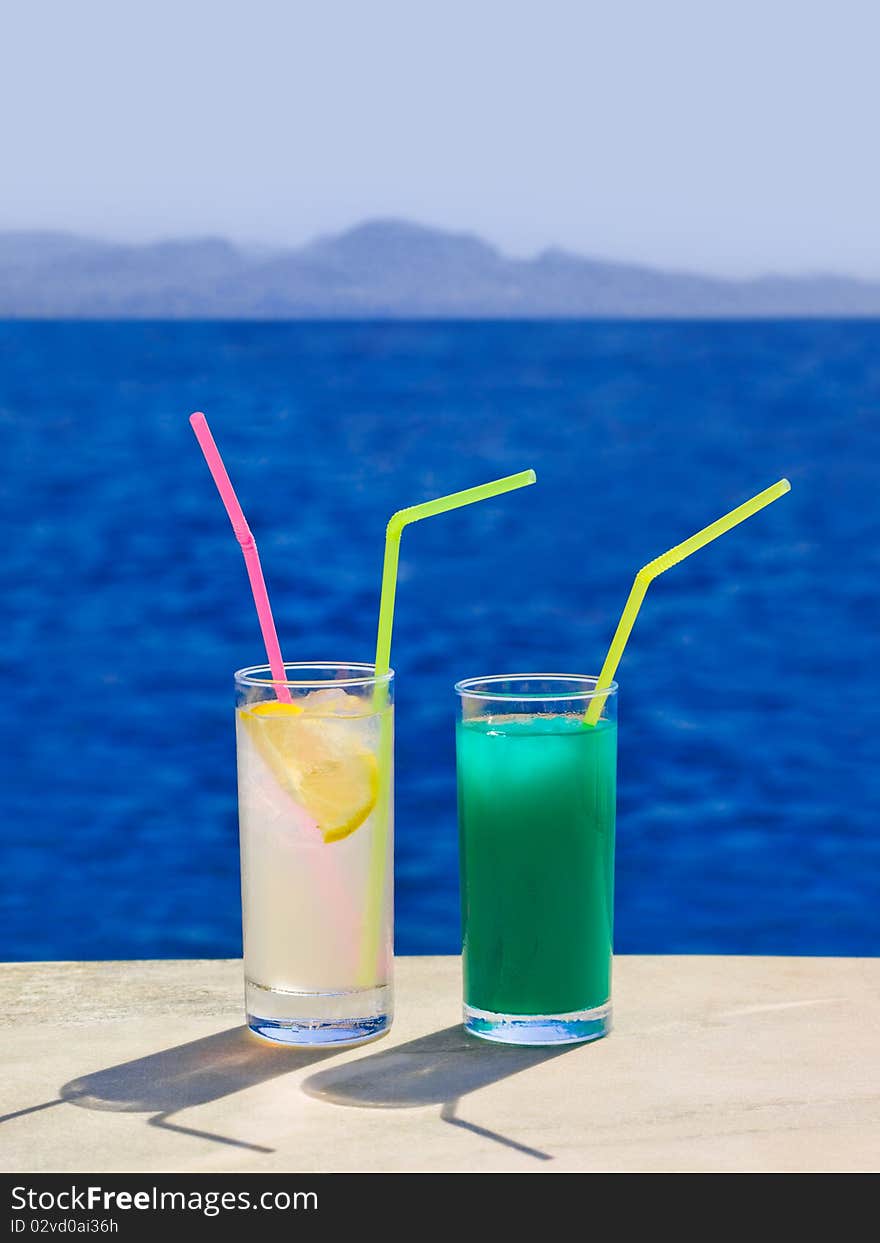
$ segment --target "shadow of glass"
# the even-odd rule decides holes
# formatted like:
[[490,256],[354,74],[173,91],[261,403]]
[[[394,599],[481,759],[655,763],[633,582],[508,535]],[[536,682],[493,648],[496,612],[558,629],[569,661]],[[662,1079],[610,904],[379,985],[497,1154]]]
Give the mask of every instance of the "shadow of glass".
[[168,1113],[203,1104],[318,1062],[336,1050],[290,1050],[265,1044],[250,1035],[243,1025],[70,1080],[59,1090],[62,1099],[83,1108],[129,1112]]
[[562,1055],[577,1046],[537,1047],[532,1048],[491,1043],[469,1036],[459,1024],[409,1042],[312,1075],[301,1085],[308,1095],[337,1105],[373,1108],[403,1108],[441,1104],[441,1119],[449,1124],[539,1160],[552,1160],[552,1155],[457,1116],[461,1097]]
[[61,1088],[58,1103],[69,1103],[81,1108],[122,1112],[140,1112],[152,1114],[149,1124],[204,1139],[262,1152],[272,1152],[269,1148],[169,1122],[168,1117],[176,1112],[213,1101],[304,1067],[308,1067],[336,1053],[337,1049],[295,1050],[267,1045],[250,1035],[245,1027],[240,1026],[71,1080]]
[[574,1046],[540,1047],[531,1048],[490,1043],[467,1035],[461,1026],[454,1026],[314,1075],[305,1081],[302,1089],[310,1095],[341,1105],[365,1107],[398,1108],[450,1103],[469,1093],[562,1055]]

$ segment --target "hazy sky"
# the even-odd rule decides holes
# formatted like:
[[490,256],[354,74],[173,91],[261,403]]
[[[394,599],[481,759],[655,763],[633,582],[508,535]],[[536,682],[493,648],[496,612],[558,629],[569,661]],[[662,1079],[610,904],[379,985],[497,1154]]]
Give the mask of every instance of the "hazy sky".
[[529,0],[234,0],[29,0],[5,6],[0,25],[0,228],[59,228],[125,240],[209,233],[268,243],[297,243],[370,217],[392,215],[481,234],[510,253],[527,254],[551,244],[597,255],[738,274],[767,270],[824,269],[880,277],[880,76],[880,3],[854,0]]

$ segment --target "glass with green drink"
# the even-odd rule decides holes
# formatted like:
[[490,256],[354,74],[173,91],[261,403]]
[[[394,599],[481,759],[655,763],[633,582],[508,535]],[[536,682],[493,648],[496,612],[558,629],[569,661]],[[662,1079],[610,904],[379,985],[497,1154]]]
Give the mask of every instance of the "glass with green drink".
[[[457,765],[460,839],[465,1027],[474,1034],[493,1041],[542,1045],[595,1040],[610,1031],[616,787],[616,682],[597,692],[596,677],[555,674],[520,674],[469,679],[458,683]],[[586,720],[590,704],[601,697],[601,710],[594,724]]]
[[787,493],[791,484],[783,478],[643,566],[634,581],[598,677],[556,674],[519,674],[470,679],[458,683],[457,759],[461,871],[465,1028],[484,1039],[514,1044],[549,1045],[595,1040],[610,1031],[616,783],[616,670],[650,583],[662,574]]

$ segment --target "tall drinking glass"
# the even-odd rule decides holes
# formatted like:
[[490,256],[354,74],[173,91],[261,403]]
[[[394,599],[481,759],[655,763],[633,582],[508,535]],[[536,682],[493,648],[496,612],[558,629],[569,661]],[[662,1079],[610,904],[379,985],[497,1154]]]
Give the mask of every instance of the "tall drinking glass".
[[607,692],[599,722],[592,728],[583,719],[596,690],[596,677],[550,674],[521,674],[470,679],[458,683],[457,759],[461,880],[465,1027],[474,1034],[493,1041],[535,1045],[580,1042],[599,1038],[610,1031],[616,783],[616,682]]
[[393,672],[377,678],[371,664],[284,664],[290,701],[278,700],[268,665],[244,669],[235,674],[245,992],[248,1026],[262,1037],[290,1045],[354,1043],[374,1037],[389,1028],[392,1016],[393,832]]

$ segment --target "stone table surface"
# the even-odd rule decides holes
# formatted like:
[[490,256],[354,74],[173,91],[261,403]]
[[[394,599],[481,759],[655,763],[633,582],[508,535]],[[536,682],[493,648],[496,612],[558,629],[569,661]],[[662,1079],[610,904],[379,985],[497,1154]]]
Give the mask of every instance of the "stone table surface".
[[242,1025],[240,962],[219,960],[0,964],[0,1169],[8,1172],[629,1171],[876,1171],[880,1161],[880,959],[849,959],[650,956],[615,959],[615,1031],[607,1040],[557,1051],[508,1048],[466,1037],[459,1025],[460,963],[458,958],[401,958],[397,964],[397,1018],[390,1035],[357,1049],[308,1053],[272,1047],[249,1035]]

